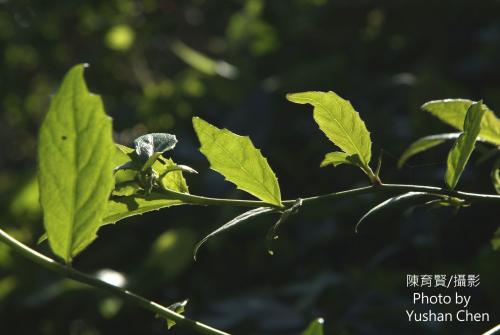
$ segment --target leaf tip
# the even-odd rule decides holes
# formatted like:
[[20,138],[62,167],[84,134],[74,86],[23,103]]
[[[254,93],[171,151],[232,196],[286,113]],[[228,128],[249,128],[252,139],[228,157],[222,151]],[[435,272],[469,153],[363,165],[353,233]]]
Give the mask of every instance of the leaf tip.
[[307,102],[303,100],[305,94],[309,93],[307,92],[297,92],[295,93],[290,93],[286,94],[286,99],[291,102],[300,104],[304,104],[307,103]]

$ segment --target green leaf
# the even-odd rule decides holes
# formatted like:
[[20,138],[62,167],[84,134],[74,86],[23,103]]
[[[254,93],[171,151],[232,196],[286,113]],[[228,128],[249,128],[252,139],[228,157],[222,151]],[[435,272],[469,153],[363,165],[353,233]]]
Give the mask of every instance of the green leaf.
[[114,223],[123,219],[133,216],[156,210],[173,206],[185,204],[185,202],[176,195],[172,194],[168,195],[163,193],[152,192],[150,195],[140,194],[135,194],[131,196],[113,197],[109,200],[106,212],[101,225]]
[[459,137],[460,133],[446,133],[444,134],[440,134],[422,137],[410,145],[403,153],[400,158],[398,162],[398,168],[401,168],[408,159],[417,154],[439,145],[443,143],[448,140],[453,140]]
[[310,323],[308,327],[305,331],[303,331],[301,335],[322,335],[324,334],[323,329],[324,319],[322,318],[318,318]]
[[[182,199],[182,194],[189,191],[186,181],[183,175],[183,171],[195,173],[193,169],[182,165],[178,165],[171,159],[160,158],[153,163],[152,168],[159,177],[159,185],[165,190],[174,191],[167,194],[153,191],[150,195],[144,194],[144,189],[137,189],[137,174],[140,172],[133,170],[117,170],[115,167],[116,188],[113,192],[113,196],[109,199],[106,213],[103,220],[103,224],[110,224],[129,217],[160,209],[178,205],[187,204]],[[126,164],[137,157],[134,149],[121,145],[117,144],[114,152],[113,161],[114,166],[122,166]]]
[[137,160],[142,164],[142,170],[144,171],[151,167],[161,155],[165,152],[173,149],[178,142],[175,135],[164,133],[149,133],[141,136],[135,139],[133,143],[134,144],[136,157],[134,157],[134,161]]
[[[168,308],[178,314],[180,314],[184,313],[185,309],[186,304],[187,306],[188,300],[187,298],[186,300],[179,302],[177,302],[169,306]],[[167,318],[167,328],[170,329],[177,323],[173,320]]]
[[[130,170],[117,170],[115,167],[115,188],[112,192],[112,197],[108,201],[108,205],[102,221],[102,225],[111,224],[126,218],[152,211],[177,205],[186,204],[177,195],[173,194],[165,195],[166,194],[155,193],[148,196],[138,194],[139,191],[143,191],[135,180],[138,171]],[[188,193],[188,187],[180,169],[179,169],[160,176],[160,182],[165,189],[170,189],[177,192]],[[136,157],[134,149],[116,143],[112,158],[112,166],[122,166],[131,161],[130,160]],[[177,166],[171,159],[165,159],[166,163],[163,164],[158,161],[154,163],[153,167],[163,173],[167,170]],[[37,244],[43,243],[47,238],[47,233],[45,233],[38,239]],[[135,167],[140,168],[140,166]]]
[[320,167],[324,167],[329,165],[333,165],[335,167],[342,164],[349,164],[359,166],[361,166],[361,163],[359,159],[359,156],[355,155],[348,155],[347,153],[343,152],[335,151],[337,152],[331,152],[326,154],[324,160],[321,162]]
[[454,144],[448,155],[447,164],[447,168],[445,176],[445,183],[450,189],[454,189],[474,149],[476,140],[479,133],[483,116],[487,110],[484,106],[481,101],[480,101],[471,105],[468,110],[465,118],[463,127],[464,131],[459,137]]
[[387,208],[387,207],[391,207],[404,204],[407,205],[409,201],[414,201],[416,198],[419,202],[423,199],[433,199],[440,196],[429,193],[425,192],[408,192],[394,197],[389,198],[371,209],[365,214],[360,218],[355,227],[355,232],[357,233],[362,222],[363,222],[370,216],[378,212]]
[[320,128],[333,143],[339,147],[348,155],[358,155],[361,162],[364,167],[368,167],[371,157],[371,143],[370,134],[367,129],[365,124],[360,117],[358,112],[356,112],[349,101],[343,99],[335,93],[331,92],[307,92],[288,94],[287,99],[292,102],[300,104],[309,104],[314,106],[313,116]]
[[206,236],[200,241],[195,245],[193,253],[194,258],[196,261],[197,254],[200,247],[206,242],[210,239],[221,233],[226,231],[240,224],[245,222],[254,217],[256,217],[264,214],[273,213],[277,211],[275,208],[264,207],[260,207],[248,211],[241,214],[236,217],[230,221],[220,227]]
[[[441,100],[429,101],[422,106],[422,109],[429,112],[444,122],[459,130],[463,130],[464,121],[468,110],[474,101],[463,99],[447,99]],[[496,145],[500,145],[500,119],[496,117],[493,111],[489,109],[486,105],[482,105],[485,110],[485,114],[481,122],[481,129],[479,136],[486,141]]]
[[157,162],[153,165],[153,169],[157,172],[160,177],[160,181],[161,185],[164,189],[171,190],[182,193],[188,193],[189,191],[186,181],[183,175],[183,171],[187,171],[191,173],[196,173],[196,171],[188,167],[175,164],[171,158],[165,159],[161,162]]
[[210,163],[211,168],[220,173],[229,181],[235,184],[238,188],[247,192],[267,203],[277,206],[282,207],[280,190],[277,178],[259,149],[255,148],[249,137],[237,135],[226,129],[220,129],[210,124],[198,117],[193,117],[193,125],[201,145],[200,151],[206,156]]
[[168,207],[185,204],[181,197],[174,192],[183,193],[188,193],[188,187],[182,172],[186,169],[180,168],[170,159],[157,160],[153,165],[153,169],[157,172],[160,177],[159,181],[162,187],[173,192],[169,194],[154,192],[148,195],[141,193],[137,193],[136,185],[134,181],[127,181],[117,184],[118,189],[113,192],[113,196],[108,202],[108,206],[106,214],[103,220],[103,224],[114,223],[125,218]]
[[128,182],[119,183],[115,185],[115,188],[112,193],[113,196],[130,196],[140,191],[140,186],[137,182],[133,181],[126,181]]
[[54,253],[68,262],[94,240],[106,209],[107,200],[113,188],[112,157],[114,149],[111,120],[106,114],[100,96],[89,93],[83,77],[84,65],[77,65],[67,73],[58,92],[52,100],[49,110],[41,126],[38,150],[40,195],[44,216],[44,223],[50,245]]

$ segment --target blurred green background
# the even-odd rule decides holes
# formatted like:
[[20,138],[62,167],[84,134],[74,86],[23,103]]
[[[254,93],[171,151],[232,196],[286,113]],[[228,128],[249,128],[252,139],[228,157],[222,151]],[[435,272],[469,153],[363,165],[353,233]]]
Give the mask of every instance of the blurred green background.
[[[172,132],[180,139],[172,158],[197,169],[201,174],[188,177],[191,193],[234,198],[247,198],[208,167],[191,126],[191,117],[197,115],[217,125],[251,137],[262,150],[279,178],[284,199],[315,195],[368,184],[361,172],[349,166],[319,169],[319,162],[333,147],[317,127],[308,108],[285,102],[285,93],[307,90],[333,90],[351,101],[371,130],[375,157],[382,147],[385,151],[382,172],[383,181],[441,185],[449,144],[412,158],[402,170],[396,170],[397,158],[412,141],[424,135],[452,130],[418,108],[427,100],[458,97],[483,100],[494,110],[500,111],[500,1],[433,1],[299,0],[277,1],[168,0],[59,1],[0,0],[0,212],[1,228],[32,247],[43,231],[36,184],[36,157],[37,131],[50,100],[65,72],[76,63],[89,62],[85,77],[91,90],[102,95],[108,113],[113,117],[116,142],[127,144],[145,132]],[[326,334],[478,334],[498,323],[500,280],[499,253],[492,250],[489,242],[499,222],[500,206],[482,203],[461,210],[416,208],[411,213],[398,210],[370,218],[357,236],[352,230],[358,218],[384,198],[365,196],[304,209],[281,228],[274,256],[267,255],[265,234],[273,219],[259,219],[215,239],[201,249],[196,263],[191,256],[196,241],[241,212],[238,208],[177,207],[124,220],[101,230],[97,241],[75,260],[74,266],[86,272],[125,280],[128,288],[166,305],[188,298],[187,315],[236,334],[298,334],[315,316],[326,318]],[[0,244],[0,334],[167,334],[165,321],[112,297],[61,278],[19,256]],[[444,323],[408,324],[404,310],[411,307],[411,289],[406,288],[406,274],[481,274],[481,286],[459,292],[472,294],[472,312],[490,312],[490,323],[448,324]],[[475,153],[458,187],[464,190],[494,194],[489,178],[492,160],[479,165]],[[176,326],[170,334],[192,334]],[[47,244],[36,247],[50,255]]]

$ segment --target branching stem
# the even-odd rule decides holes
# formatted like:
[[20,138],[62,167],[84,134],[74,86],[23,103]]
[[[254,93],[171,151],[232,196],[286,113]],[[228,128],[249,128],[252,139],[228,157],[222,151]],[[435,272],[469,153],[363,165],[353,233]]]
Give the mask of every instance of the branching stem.
[[[191,329],[201,334],[216,335],[228,335],[228,333],[218,330],[199,322],[187,318],[163,306],[122,288],[112,285],[62,264],[32,249],[18,241],[0,229],[0,241],[5,243],[24,256],[36,263],[63,276],[105,291],[111,294],[124,299],[137,306],[150,311],[162,317],[173,320],[180,325]],[[438,195],[460,198],[469,202],[487,202],[500,203],[500,195],[471,193],[430,186],[397,184],[380,184],[352,189],[316,196],[302,198],[302,206],[310,205],[325,201],[356,196],[364,194],[381,194],[392,195],[410,192],[426,192]],[[213,198],[181,193],[168,190],[163,191],[171,200],[172,195],[189,204],[206,206],[211,205],[253,207],[277,207],[261,201],[232,199]],[[293,206],[297,200],[285,200],[282,207],[277,208],[281,210],[287,209]]]
[[[418,185],[396,184],[382,184],[374,185],[352,189],[316,196],[301,198],[304,206],[324,201],[343,198],[365,194],[384,194],[391,195],[409,192],[426,192],[438,195],[455,197],[472,202],[495,202],[500,204],[500,195],[472,193],[430,186]],[[166,190],[164,193],[177,198],[189,204],[206,206],[210,205],[229,206],[254,207],[277,207],[261,201],[217,198],[206,197]],[[285,208],[290,208],[297,200],[286,200],[282,202]]]

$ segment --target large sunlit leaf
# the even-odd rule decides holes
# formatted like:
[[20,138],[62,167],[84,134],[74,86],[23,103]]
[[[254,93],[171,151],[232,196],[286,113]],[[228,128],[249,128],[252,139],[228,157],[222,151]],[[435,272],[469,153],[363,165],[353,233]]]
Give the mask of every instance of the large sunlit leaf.
[[96,233],[102,222],[102,218],[106,210],[107,200],[113,188],[112,157],[114,149],[111,120],[105,113],[100,96],[89,93],[83,77],[84,65],[77,65],[70,70],[65,77],[59,90],[52,100],[49,110],[41,126],[38,150],[40,195],[44,218],[44,222],[51,248],[56,255],[69,262],[96,238]]
[[303,331],[301,335],[322,335],[324,334],[323,329],[324,319],[322,318],[318,318],[310,323],[308,327],[305,331]]
[[320,128],[333,143],[339,147],[348,155],[357,155],[363,166],[367,167],[371,157],[371,143],[370,134],[367,129],[365,124],[360,117],[358,112],[356,112],[349,101],[342,98],[335,93],[331,92],[307,92],[288,94],[287,99],[292,102],[300,104],[311,104],[314,108],[313,115]]
[[377,205],[371,209],[365,214],[360,218],[355,227],[355,231],[358,232],[360,224],[365,221],[368,217],[388,208],[389,207],[399,206],[403,205],[407,207],[409,203],[415,201],[422,202],[422,200],[429,200],[434,199],[438,196],[425,192],[408,192],[388,199]]
[[401,168],[408,159],[417,154],[439,145],[443,143],[448,140],[453,140],[457,139],[460,135],[460,133],[444,133],[446,134],[441,134],[426,136],[419,139],[410,145],[403,153],[400,158],[398,162],[398,168]]
[[[464,121],[467,111],[474,101],[463,99],[447,99],[441,100],[429,101],[422,106],[422,109],[429,112],[444,122],[459,130],[463,130]],[[485,114],[481,122],[481,128],[479,136],[486,141],[496,145],[500,145],[500,119],[486,105],[482,105],[485,110]]]
[[206,156],[210,163],[211,168],[220,173],[229,181],[233,183],[239,188],[270,204],[281,207],[281,197],[280,190],[277,178],[259,149],[256,149],[249,137],[237,135],[226,129],[220,129],[212,125],[198,117],[193,117],[193,125],[201,144],[200,151]]
[[477,138],[480,132],[481,123],[483,116],[487,110],[480,100],[479,102],[472,104],[469,108],[465,117],[463,127],[464,131],[459,137],[454,144],[448,155],[447,162],[447,168],[445,176],[445,183],[450,189],[454,189],[474,149]]

